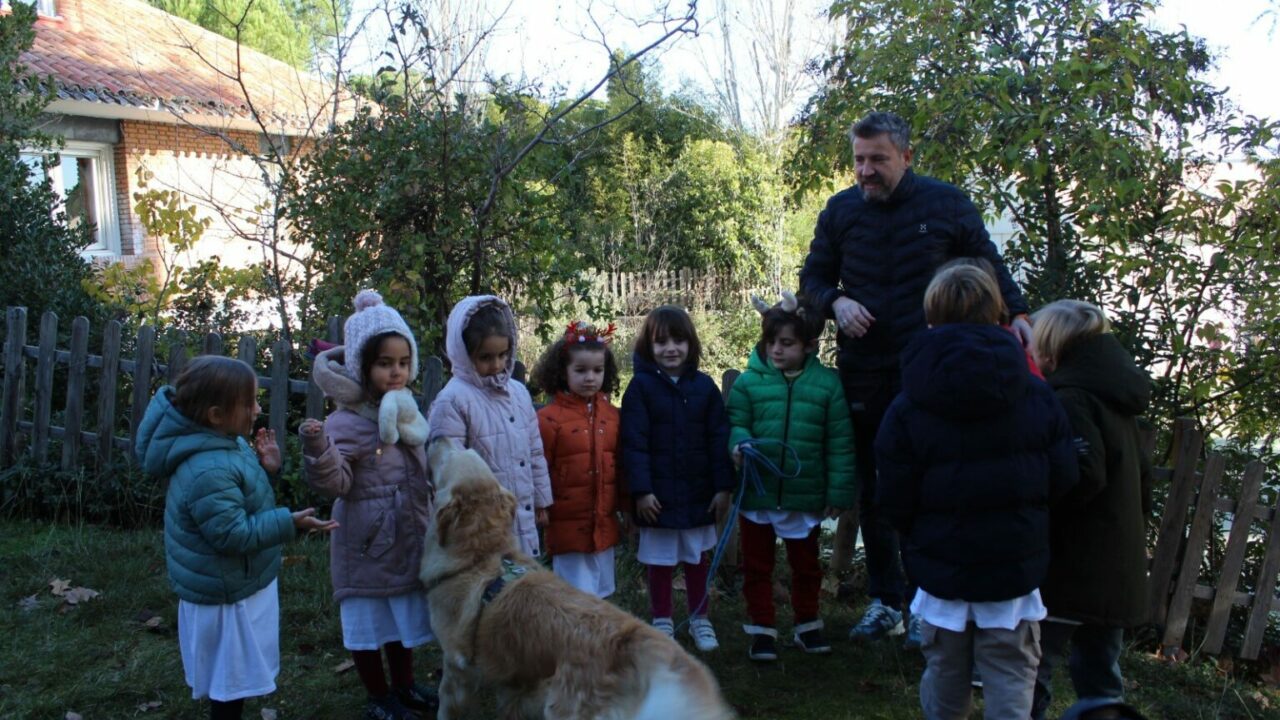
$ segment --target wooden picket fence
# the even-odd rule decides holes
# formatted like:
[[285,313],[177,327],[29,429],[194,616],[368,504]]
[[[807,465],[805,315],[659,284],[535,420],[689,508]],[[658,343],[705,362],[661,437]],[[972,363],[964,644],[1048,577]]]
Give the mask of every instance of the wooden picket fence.
[[[58,349],[59,317],[50,311],[40,318],[37,345],[27,345],[27,309],[20,307],[9,307],[6,313],[6,332],[3,353],[3,394],[0,400],[0,470],[10,467],[26,456],[39,465],[50,464],[51,440],[61,440],[60,468],[68,471],[82,467],[90,448],[99,468],[107,468],[115,453],[123,451],[125,459],[132,459],[135,434],[158,382],[173,382],[188,359],[188,339],[183,332],[170,336],[165,348],[158,348],[155,327],[143,326],[135,336],[133,358],[122,357],[122,323],[113,320],[105,326],[100,354],[88,353],[89,321],[81,316],[72,321],[69,349]],[[258,377],[259,388],[267,393],[268,426],[281,438],[287,435],[288,410],[292,396],[305,396],[305,411],[308,417],[323,417],[326,408],[323,394],[310,378],[309,368],[292,367],[293,348],[279,339],[262,352],[267,370]],[[437,357],[425,357],[421,363],[420,405],[424,411],[444,383],[443,363]],[[65,403],[61,426],[52,423],[55,370],[66,368]],[[237,340],[237,357],[253,367],[260,368],[258,340],[246,334]],[[215,332],[200,338],[200,354],[224,354],[224,338]],[[133,381],[129,407],[117,409],[118,391],[125,377]],[[341,319],[332,317],[328,324],[328,340],[341,343]],[[96,408],[85,405],[86,386],[96,379]],[[28,378],[33,377],[34,398],[27,397]],[[165,362],[159,362],[157,350],[164,350]]]
[[687,268],[678,270],[631,272],[600,271],[589,276],[596,297],[610,300],[621,309],[623,316],[640,316],[659,305],[671,303],[693,309],[712,310],[728,302],[746,302],[749,292],[733,282],[727,273],[715,271],[707,272]]
[[[1163,628],[1162,647],[1166,656],[1171,658],[1184,641],[1195,599],[1209,603],[1209,612],[1199,651],[1210,654],[1222,653],[1233,606],[1247,608],[1247,618],[1237,656],[1246,659],[1257,659],[1272,611],[1280,611],[1280,598],[1276,598],[1277,576],[1280,572],[1280,495],[1271,508],[1260,504],[1259,492],[1263,485],[1264,466],[1256,460],[1247,464],[1240,479],[1238,498],[1220,496],[1227,461],[1221,454],[1208,452],[1201,465],[1204,437],[1191,419],[1178,419],[1173,435],[1173,468],[1155,468],[1155,478],[1170,483],[1150,568],[1152,621]],[[1250,545],[1262,548],[1263,558],[1255,576],[1253,593],[1238,589]],[[1225,550],[1212,553],[1208,565],[1214,576],[1201,583],[1206,551],[1216,549],[1224,524],[1217,520],[1218,513],[1231,515]],[[1266,530],[1259,532],[1254,523],[1262,524]],[[1188,511],[1194,502],[1194,511],[1188,521]]]

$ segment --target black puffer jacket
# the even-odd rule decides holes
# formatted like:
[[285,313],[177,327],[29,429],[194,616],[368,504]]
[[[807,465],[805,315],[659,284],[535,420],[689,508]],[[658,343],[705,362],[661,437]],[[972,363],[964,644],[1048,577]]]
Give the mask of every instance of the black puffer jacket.
[[935,597],[975,602],[1007,600],[1025,595],[1041,585],[1050,565],[1050,506],[1076,483],[1077,468],[1067,416],[1047,385],[1030,374],[1023,351],[1012,334],[995,325],[954,324],[924,331],[903,352],[902,375],[903,389],[887,411],[876,440],[878,504],[882,512],[903,535],[903,560],[910,579]]
[[1145,521],[1151,506],[1149,462],[1142,452],[1136,417],[1147,410],[1151,391],[1150,380],[1113,335],[1108,333],[1084,339],[1064,352],[1057,368],[1046,376],[1066,410],[1081,449],[1080,482],[1051,513],[1052,560],[1042,596],[1049,611],[1054,616],[1111,627],[1133,627],[1146,621],[1148,593]]
[[899,354],[911,338],[926,327],[923,311],[923,294],[938,267],[954,257],[982,257],[993,263],[1000,277],[1001,290],[1011,315],[1027,312],[1026,303],[989,237],[978,211],[961,190],[948,184],[908,170],[886,202],[867,202],[856,185],[832,196],[818,219],[810,250],[800,274],[801,290],[830,316],[832,303],[843,294],[865,306],[875,319],[867,334],[857,340],[839,335],[841,369],[890,370],[897,368]]

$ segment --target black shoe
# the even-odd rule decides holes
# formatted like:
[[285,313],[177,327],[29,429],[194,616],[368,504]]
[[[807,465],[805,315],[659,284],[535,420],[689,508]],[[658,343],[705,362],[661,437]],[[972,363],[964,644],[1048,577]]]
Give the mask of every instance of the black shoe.
[[754,661],[761,662],[771,662],[777,660],[776,630],[770,627],[751,625],[744,625],[744,630],[753,638],[749,651],[749,658]]
[[794,643],[807,654],[827,654],[831,652],[831,647],[823,634],[823,621],[819,619],[797,625],[794,629]]
[[362,720],[415,720],[402,703],[398,695],[394,692],[380,698],[369,697],[362,716]]
[[398,697],[403,706],[409,710],[420,714],[433,713],[438,709],[439,701],[436,689],[415,682],[410,688],[395,688],[394,692]]

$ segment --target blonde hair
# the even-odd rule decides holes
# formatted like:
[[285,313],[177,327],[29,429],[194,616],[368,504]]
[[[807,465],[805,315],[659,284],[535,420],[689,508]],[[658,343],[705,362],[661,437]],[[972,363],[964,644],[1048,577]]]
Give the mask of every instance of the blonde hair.
[[1033,315],[1033,338],[1032,343],[1036,357],[1042,371],[1049,372],[1055,368],[1065,352],[1081,339],[1110,332],[1110,323],[1101,309],[1091,303],[1075,300],[1059,300],[1043,307]]
[[1004,307],[997,284],[992,276],[979,267],[967,265],[956,265],[940,270],[933,278],[925,291],[924,308],[926,321],[933,326],[957,323],[998,324]]

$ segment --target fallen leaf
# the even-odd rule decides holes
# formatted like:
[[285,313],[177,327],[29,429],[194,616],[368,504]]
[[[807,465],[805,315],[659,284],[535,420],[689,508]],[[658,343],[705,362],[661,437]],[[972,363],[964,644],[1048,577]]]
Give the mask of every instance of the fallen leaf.
[[64,601],[68,604],[73,605],[93,599],[101,595],[98,591],[82,587],[76,587],[66,591],[63,595]]
[[307,556],[303,555],[287,555],[282,557],[282,565],[286,567],[298,564],[305,564],[308,560]]
[[156,629],[160,628],[163,621],[161,617],[155,616],[143,623],[144,627],[151,629]]
[[67,711],[64,716],[64,720],[83,720],[81,715],[73,711]]
[[277,720],[277,711],[273,709],[267,708],[262,708],[260,712],[261,718],[263,720]]
[[335,674],[340,674],[351,670],[355,664],[353,660],[347,659],[335,666],[333,670]]
[[682,592],[686,591],[686,582],[683,575],[673,579],[672,584],[672,590]]
[[52,595],[61,596],[69,590],[71,586],[70,581],[64,580],[65,579],[54,578],[49,583]]
[[39,603],[38,599],[38,595],[34,594],[18,601],[17,606],[24,612],[30,612],[38,607]]
[[142,609],[135,615],[134,620],[139,623],[145,623],[154,618],[159,616],[149,609]]
[[822,581],[820,589],[821,593],[828,597],[836,597],[839,592],[839,579],[833,575],[827,575]]
[[1179,646],[1163,647],[1158,651],[1157,657],[1162,661],[1171,665],[1175,665],[1183,663],[1189,658],[1189,654]]
[[1264,710],[1270,708],[1271,702],[1269,698],[1264,693],[1255,690],[1249,696]]
[[145,712],[159,708],[162,706],[162,702],[158,700],[143,703],[138,705],[138,711]]

